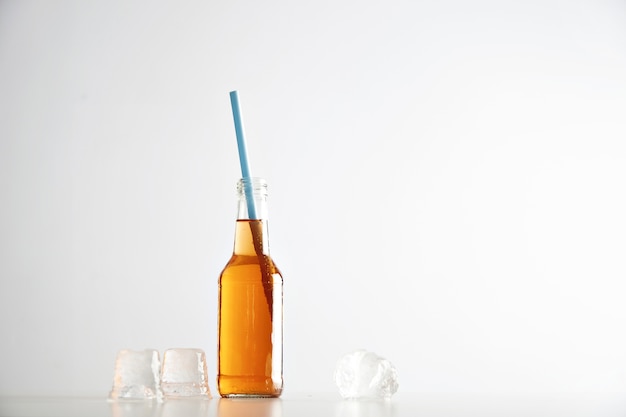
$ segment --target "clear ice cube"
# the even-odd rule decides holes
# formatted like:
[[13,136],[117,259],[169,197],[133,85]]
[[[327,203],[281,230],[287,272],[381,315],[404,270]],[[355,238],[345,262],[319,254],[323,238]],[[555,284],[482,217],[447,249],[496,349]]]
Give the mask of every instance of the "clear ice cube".
[[109,396],[110,400],[127,399],[155,399],[159,401],[163,398],[160,386],[160,359],[158,350],[148,349],[138,351],[125,349],[118,352],[115,363],[113,386]]
[[163,362],[161,374],[161,383],[163,392],[166,398],[173,397],[205,397],[210,398],[211,396],[208,384],[208,377],[205,353],[200,349],[186,348],[166,349],[163,358]]

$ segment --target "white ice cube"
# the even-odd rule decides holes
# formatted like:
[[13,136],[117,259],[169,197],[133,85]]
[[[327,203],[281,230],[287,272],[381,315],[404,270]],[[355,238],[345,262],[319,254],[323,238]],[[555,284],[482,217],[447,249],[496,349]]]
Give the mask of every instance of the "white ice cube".
[[398,390],[397,372],[394,366],[386,359],[365,350],[357,350],[344,356],[338,361],[334,375],[334,379],[343,398],[389,398]]

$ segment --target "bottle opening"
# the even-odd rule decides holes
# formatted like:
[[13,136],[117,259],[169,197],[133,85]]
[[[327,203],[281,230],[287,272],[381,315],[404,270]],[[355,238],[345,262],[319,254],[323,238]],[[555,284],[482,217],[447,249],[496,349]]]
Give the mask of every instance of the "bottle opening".
[[255,194],[261,194],[267,197],[267,182],[265,179],[257,177],[250,178],[242,178],[238,180],[237,186],[237,190],[240,195],[244,194],[247,187],[250,187],[251,191]]

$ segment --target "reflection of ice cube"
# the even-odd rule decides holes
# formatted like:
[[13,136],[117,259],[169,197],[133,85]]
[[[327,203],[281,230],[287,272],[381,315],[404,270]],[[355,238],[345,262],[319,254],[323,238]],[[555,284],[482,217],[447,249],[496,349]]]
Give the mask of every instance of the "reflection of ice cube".
[[394,406],[394,402],[386,399],[359,399],[361,400],[345,401],[336,402],[335,412],[334,417],[393,417],[397,415],[397,411]]
[[111,401],[111,417],[152,417],[159,416],[162,403],[151,401],[125,400],[127,401]]
[[363,350],[358,350],[344,356],[338,361],[334,376],[335,381],[339,389],[341,396],[345,398],[389,398],[398,390],[397,373],[395,367],[387,360],[379,356],[374,353]]
[[122,350],[118,352],[115,364],[113,387],[110,393],[109,398],[113,400],[120,399],[155,399],[159,401],[162,399],[162,395],[160,385],[160,363],[159,352],[155,350],[147,349],[142,351],[126,350]]
[[208,384],[208,377],[205,353],[200,349],[184,348],[186,349],[169,349],[165,351],[163,358],[163,364],[161,374],[161,381],[163,393],[167,397],[205,397],[210,398],[210,392]]
[[165,417],[179,417],[202,416],[214,416],[218,415],[216,411],[216,406],[215,402],[209,401],[203,398],[193,397],[188,397],[178,400],[170,400],[166,396],[167,400],[162,404],[162,408],[160,414],[155,414],[152,416]]

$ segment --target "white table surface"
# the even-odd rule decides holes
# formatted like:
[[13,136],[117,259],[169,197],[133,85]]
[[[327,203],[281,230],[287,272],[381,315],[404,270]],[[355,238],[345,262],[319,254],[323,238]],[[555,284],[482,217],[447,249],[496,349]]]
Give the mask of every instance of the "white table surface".
[[127,402],[109,402],[105,396],[99,397],[0,397],[0,417],[186,417],[205,416],[228,417],[392,417],[440,417],[473,416],[487,417],[492,416],[505,417],[526,416],[531,417],[554,416],[575,417],[626,417],[626,393],[604,394],[517,394],[513,395],[398,393],[389,401],[344,400],[334,393],[320,394],[285,394],[279,399],[241,399],[237,400],[216,398],[208,400],[169,400],[159,403],[149,401]]

